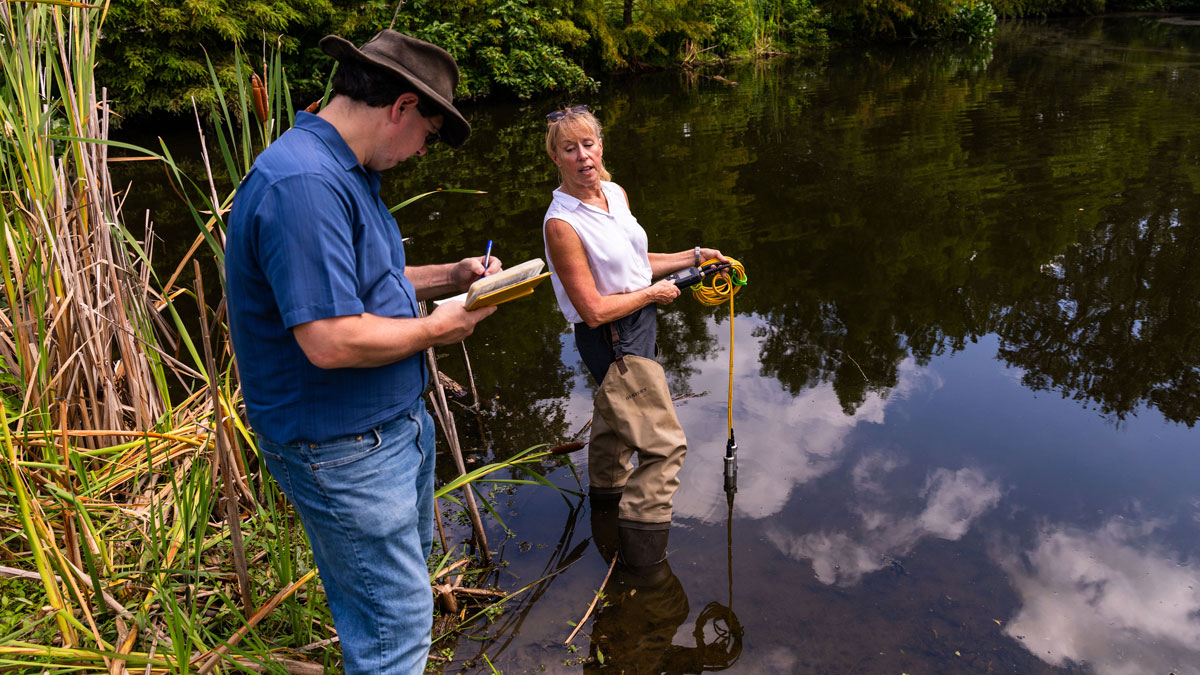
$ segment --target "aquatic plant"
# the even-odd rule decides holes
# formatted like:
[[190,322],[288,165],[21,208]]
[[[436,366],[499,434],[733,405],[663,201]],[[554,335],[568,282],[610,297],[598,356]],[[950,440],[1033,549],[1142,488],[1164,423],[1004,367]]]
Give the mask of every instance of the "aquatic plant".
[[[225,215],[233,195],[218,193],[216,170],[225,172],[220,183],[236,185],[257,154],[289,125],[293,115],[278,53],[265,49],[261,73],[253,73],[244,52],[234,53],[234,91],[222,90],[212,64],[211,140],[200,130],[208,175],[193,181],[164,146],[154,151],[109,140],[110,104],[94,80],[95,50],[108,7],[65,2],[0,2],[0,203],[4,253],[0,258],[0,464],[0,576],[6,589],[0,615],[0,667],[49,671],[143,668],[148,672],[184,672],[234,668],[321,672],[336,638],[299,522],[260,463],[253,434],[244,420],[236,371],[224,318],[220,281],[205,277],[200,263],[221,262]],[[126,194],[111,183],[110,161],[159,162],[184,200],[200,233],[165,282],[153,262],[153,230],[148,213],[144,234],[125,226],[120,206]],[[536,470],[545,453],[528,452],[444,489],[477,490],[475,482],[502,468],[529,476],[518,480],[547,483]],[[208,151],[215,139],[216,167]]]

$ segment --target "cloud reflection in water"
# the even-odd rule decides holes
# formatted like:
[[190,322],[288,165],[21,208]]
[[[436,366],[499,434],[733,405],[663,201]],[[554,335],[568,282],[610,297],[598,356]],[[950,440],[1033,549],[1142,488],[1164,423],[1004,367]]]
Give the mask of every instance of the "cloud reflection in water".
[[[768,529],[769,540],[790,558],[811,561],[816,577],[824,584],[854,585],[865,575],[890,565],[892,558],[909,554],[921,540],[928,537],[956,540],[962,537],[977,518],[993,508],[1001,498],[1000,483],[990,479],[979,469],[965,468],[954,471],[940,467],[930,473],[919,493],[925,507],[917,514],[899,515],[877,508],[856,507],[862,526],[857,532],[826,531],[796,535],[777,525]],[[855,471],[856,477],[868,463],[886,467],[892,460],[881,461],[877,454],[861,460]]]
[[1040,526],[1034,548],[1020,555],[1009,550],[995,555],[1008,574],[1023,606],[1005,626],[1005,634],[1022,640],[1034,654],[1051,665],[1088,664],[1089,671],[1102,675],[1140,675],[1144,673],[1196,672],[1200,665],[1200,570],[1161,547],[1154,539],[1169,523],[1153,518],[1139,522],[1116,517],[1092,532],[1060,524]]
[[[759,339],[752,334],[763,321],[754,315],[738,315],[736,325],[734,429],[739,447],[739,481],[735,507],[738,516],[762,519],[782,511],[793,489],[825,475],[844,463],[848,436],[862,424],[883,424],[887,407],[919,390],[937,389],[941,383],[934,374],[908,359],[899,366],[898,385],[884,397],[870,392],[853,417],[846,415],[831,384],[823,383],[795,397],[775,379],[761,375]],[[720,343],[713,358],[695,363],[697,374],[688,380],[693,392],[710,392],[707,396],[677,404],[678,413],[688,437],[689,451],[681,475],[682,486],[675,499],[676,518],[690,518],[710,523],[726,519],[726,502],[721,479],[727,427],[726,407],[728,380],[728,323],[716,332]]]

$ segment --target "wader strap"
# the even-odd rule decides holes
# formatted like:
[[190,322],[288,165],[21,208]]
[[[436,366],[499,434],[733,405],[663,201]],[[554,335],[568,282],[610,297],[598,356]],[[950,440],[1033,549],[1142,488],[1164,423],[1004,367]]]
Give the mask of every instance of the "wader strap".
[[612,346],[615,357],[615,362],[621,375],[625,375],[629,371],[624,359],[624,355],[620,352],[619,343],[619,335],[614,322],[608,324],[610,331]]

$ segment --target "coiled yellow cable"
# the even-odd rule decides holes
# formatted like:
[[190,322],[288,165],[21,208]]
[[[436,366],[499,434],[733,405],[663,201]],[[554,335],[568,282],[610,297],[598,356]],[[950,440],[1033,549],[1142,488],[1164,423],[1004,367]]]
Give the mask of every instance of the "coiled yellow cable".
[[[727,275],[715,274],[704,279],[699,283],[690,287],[695,298],[704,305],[716,306],[728,301],[730,308],[730,357],[727,412],[729,433],[732,439],[732,409],[733,387],[734,345],[734,296],[749,282],[744,267],[737,259],[726,257],[727,261],[732,265]],[[721,261],[713,259],[704,262],[701,267]]]
[[[733,266],[728,270],[728,276],[715,274],[690,287],[695,298],[703,304],[713,306],[722,304],[728,300],[732,302],[733,295],[740,291],[740,287],[748,284],[748,279],[743,265],[735,259],[727,257],[727,261]],[[701,267],[720,262],[714,258],[703,263]]]

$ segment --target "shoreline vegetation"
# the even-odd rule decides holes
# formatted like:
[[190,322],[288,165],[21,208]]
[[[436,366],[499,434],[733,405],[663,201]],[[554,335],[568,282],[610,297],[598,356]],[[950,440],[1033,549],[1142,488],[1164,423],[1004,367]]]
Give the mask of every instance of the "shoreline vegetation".
[[462,73],[455,98],[475,101],[575,97],[598,88],[599,79],[615,74],[681,66],[719,68],[724,61],[896,40],[969,40],[990,38],[999,19],[1096,14],[1112,11],[1200,11],[1200,0],[809,0],[438,0],[371,0],[351,4],[334,0],[267,0],[249,5],[212,0],[170,1],[128,0],[106,6],[107,16],[96,59],[97,77],[108,89],[115,113],[125,120],[158,113],[191,115],[193,98],[204,112],[217,95],[209,70],[210,59],[221,86],[233,88],[236,71],[233,55],[239,49],[278,53],[300,109],[321,96],[334,62],[316,46],[322,36],[333,33],[360,44],[386,26],[441,45],[455,57]]
[[[1150,0],[1119,6],[1099,0],[972,2],[930,0],[915,10],[898,1],[810,4],[808,0],[676,0],[562,3],[545,0],[457,0],[344,7],[320,0],[269,1],[261,15],[200,0],[185,10],[137,0],[116,4],[0,2],[0,181],[0,222],[5,250],[0,265],[0,668],[44,672],[321,672],[337,663],[336,637],[300,524],[259,462],[253,434],[246,424],[223,313],[221,268],[225,214],[235,187],[260,151],[291,124],[297,102],[322,97],[330,64],[314,48],[319,35],[334,31],[360,42],[388,23],[448,47],[465,69],[461,93],[468,98],[546,96],[594,87],[597,74],[655,67],[697,67],[713,61],[903,36],[943,39],[987,37],[998,17],[1134,9],[1200,8],[1200,0],[1167,7]],[[496,577],[486,541],[484,515],[506,530],[487,493],[532,484],[559,490],[570,503],[579,497],[545,478],[551,471],[576,468],[560,454],[578,446],[533,447],[469,472],[461,460],[451,406],[479,408],[449,400],[441,377],[430,398],[460,475],[438,489],[440,534],[429,576],[439,603],[432,665],[451,654],[461,629],[501,618],[512,598],[530,592],[578,558],[566,551],[533,583],[507,594],[488,587]],[[126,195],[108,173],[118,160],[161,165],[197,228],[195,240],[180,259],[156,264],[152,221],[125,223],[121,208]],[[160,112],[186,114],[196,122],[206,172],[195,177],[182,170],[168,147],[139,148],[109,139],[120,115],[127,120]],[[261,57],[243,52],[241,44],[265,44]]]
[[[109,140],[114,112],[106,92],[93,75],[109,7],[69,2],[0,3],[0,63],[4,77],[0,92],[0,224],[6,251],[0,262],[0,322],[0,668],[34,672],[322,672],[338,663],[337,640],[303,530],[263,466],[244,415],[225,319],[220,267],[224,221],[233,193],[220,194],[216,185],[237,185],[257,154],[291,124],[294,114],[279,54],[267,53],[259,77],[240,50],[233,53],[234,85],[227,91],[208,65],[214,93],[201,122],[200,103],[193,110],[207,174],[193,178],[180,169],[166,146],[151,150]],[[437,489],[439,544],[430,563],[431,588],[441,607],[433,659],[450,655],[462,627],[495,619],[508,601],[527,590],[496,592],[482,509],[503,526],[487,495],[525,483],[556,487],[542,474],[571,465],[562,448],[536,446],[468,472],[462,460],[443,377],[437,377],[430,399],[457,465],[457,476]],[[197,226],[196,241],[166,277],[154,263],[152,214],[147,214],[140,241],[121,217],[125,194],[111,183],[109,165],[122,160],[161,164]]]

